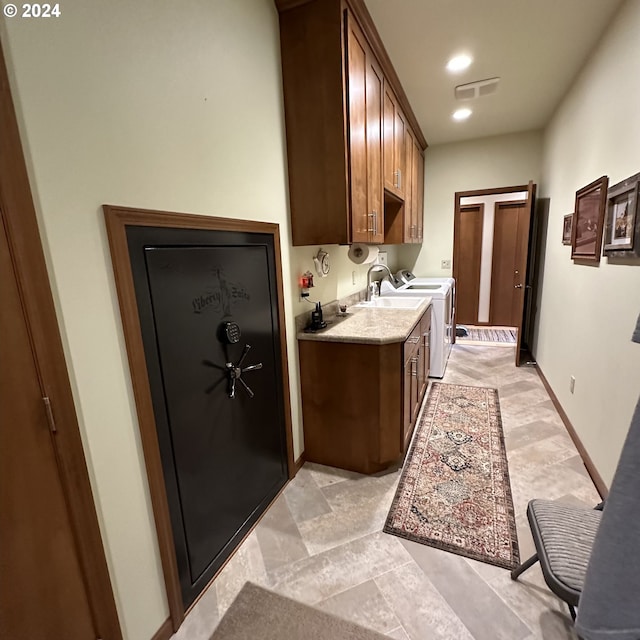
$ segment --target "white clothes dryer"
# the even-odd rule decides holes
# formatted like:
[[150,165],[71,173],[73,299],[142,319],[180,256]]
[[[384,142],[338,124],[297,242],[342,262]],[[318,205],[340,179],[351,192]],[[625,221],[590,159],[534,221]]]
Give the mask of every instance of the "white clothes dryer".
[[385,279],[380,283],[380,296],[415,296],[422,297],[429,296],[432,300],[431,336],[430,347],[430,377],[443,378],[454,339],[455,333],[454,307],[455,280],[451,278],[419,278],[413,277],[399,286],[395,287]]

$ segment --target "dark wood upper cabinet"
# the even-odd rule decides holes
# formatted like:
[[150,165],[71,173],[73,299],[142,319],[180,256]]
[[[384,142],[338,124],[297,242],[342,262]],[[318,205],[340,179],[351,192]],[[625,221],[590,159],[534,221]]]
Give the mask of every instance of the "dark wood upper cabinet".
[[423,230],[424,226],[423,222],[424,218],[424,180],[425,166],[424,153],[416,142],[416,152],[414,158],[415,160],[416,172],[416,235],[415,242],[422,243],[424,234]]
[[362,32],[351,15],[347,14],[347,46],[348,68],[347,78],[348,86],[348,108],[349,151],[350,155],[349,174],[350,182],[351,240],[355,242],[382,242],[384,238],[382,184],[382,98],[383,76]]
[[[307,1],[275,2],[279,10],[292,234],[293,245],[404,242],[401,232],[386,238],[385,230],[391,228],[385,217],[385,186],[399,204],[405,196],[404,131],[411,129],[421,152],[426,143],[366,7],[361,0],[313,0]],[[393,209],[393,215],[404,215],[402,206]]]
[[405,199],[405,140],[406,120],[393,91],[389,84],[385,82],[383,103],[384,157],[384,188],[401,199]]

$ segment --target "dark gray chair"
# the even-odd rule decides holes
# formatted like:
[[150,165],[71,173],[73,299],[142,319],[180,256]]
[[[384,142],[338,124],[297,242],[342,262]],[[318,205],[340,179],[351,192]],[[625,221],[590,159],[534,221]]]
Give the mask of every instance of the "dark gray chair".
[[593,544],[602,514],[603,502],[592,509],[572,506],[547,500],[536,499],[529,502],[527,509],[527,515],[537,553],[510,572],[514,581],[525,571],[539,561],[544,579],[551,591],[568,604],[573,621],[576,616],[575,608],[578,604]]

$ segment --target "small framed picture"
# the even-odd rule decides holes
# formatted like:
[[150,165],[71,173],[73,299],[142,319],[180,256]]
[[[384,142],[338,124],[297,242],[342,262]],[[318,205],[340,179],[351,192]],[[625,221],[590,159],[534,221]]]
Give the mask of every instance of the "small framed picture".
[[611,187],[608,191],[606,221],[604,236],[604,254],[608,256],[613,255],[612,252],[633,252],[636,248],[636,237],[638,233],[638,197],[640,174],[637,174]]
[[600,259],[603,233],[605,208],[607,198],[608,176],[603,176],[577,191],[576,196],[572,227],[572,259],[581,261],[598,263]]
[[571,245],[571,241],[572,223],[574,214],[573,213],[565,215],[563,219],[563,228],[562,243],[565,245]]

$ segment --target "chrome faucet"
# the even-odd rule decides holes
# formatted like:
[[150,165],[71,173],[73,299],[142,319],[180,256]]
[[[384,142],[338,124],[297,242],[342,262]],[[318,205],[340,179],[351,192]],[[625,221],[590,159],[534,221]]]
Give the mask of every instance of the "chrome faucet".
[[367,275],[367,281],[366,300],[369,301],[372,299],[371,290],[371,274],[373,270],[379,269],[386,270],[387,275],[382,277],[388,277],[392,283],[394,278],[392,273],[387,265],[378,263],[374,263],[368,270]]

